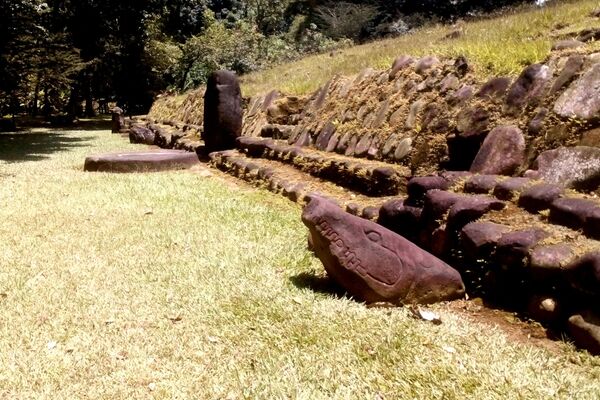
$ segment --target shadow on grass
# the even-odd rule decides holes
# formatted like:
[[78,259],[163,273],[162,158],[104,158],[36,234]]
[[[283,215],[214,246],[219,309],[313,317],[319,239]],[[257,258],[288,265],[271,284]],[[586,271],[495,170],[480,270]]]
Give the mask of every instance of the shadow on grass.
[[6,161],[10,163],[14,163],[30,161],[38,161],[46,159],[52,154],[69,150],[71,148],[80,147],[84,147],[89,138],[82,138],[72,137],[60,132],[50,132],[48,133],[22,133],[0,134],[0,160]]
[[300,289],[309,289],[317,293],[332,295],[338,298],[347,298],[349,297],[346,291],[328,276],[319,276],[312,273],[303,273],[290,277],[290,280],[293,285]]

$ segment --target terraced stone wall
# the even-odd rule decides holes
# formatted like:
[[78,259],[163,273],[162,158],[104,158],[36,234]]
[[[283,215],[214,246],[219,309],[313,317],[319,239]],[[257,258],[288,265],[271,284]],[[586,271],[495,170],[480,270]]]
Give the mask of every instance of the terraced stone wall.
[[600,54],[586,54],[569,50],[556,53],[545,64],[534,64],[526,67],[518,77],[496,77],[486,82],[478,82],[466,59],[442,60],[429,56],[418,60],[408,56],[399,57],[388,71],[379,71],[368,69],[353,77],[336,76],[310,97],[292,97],[273,92],[251,99],[245,116],[244,134],[248,136],[270,136],[287,139],[290,143],[355,156],[382,160],[406,165],[416,174],[426,174],[441,169],[469,170],[486,137],[495,127],[510,126],[523,137],[525,148],[516,168],[509,175],[519,175],[531,167],[536,157],[543,151],[563,146],[582,145],[600,147],[600,136],[595,128],[600,127]]

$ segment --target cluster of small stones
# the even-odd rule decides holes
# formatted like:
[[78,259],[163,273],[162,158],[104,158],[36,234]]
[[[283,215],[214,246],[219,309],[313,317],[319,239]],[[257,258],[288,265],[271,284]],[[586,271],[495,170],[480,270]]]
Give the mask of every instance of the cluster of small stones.
[[178,123],[173,121],[163,121],[160,123],[150,118],[136,120],[128,127],[129,142],[150,145],[154,145],[166,149],[171,149],[184,150],[192,152],[202,152],[203,142],[199,139],[204,127],[195,125]]
[[397,195],[405,192],[406,182],[411,173],[405,167],[376,162],[363,161],[350,157],[337,157],[330,153],[289,145],[285,142],[269,139],[242,137],[238,139],[238,147],[251,157],[269,159],[289,163],[299,170],[309,174],[335,183],[341,186],[352,188],[361,193],[372,196],[380,196]]
[[530,65],[515,79],[508,77],[496,77],[482,84],[478,83],[465,59],[441,60],[431,56],[416,60],[405,55],[396,59],[391,69],[386,71],[366,70],[354,77],[336,76],[309,98],[285,97],[276,91],[251,99],[245,116],[244,135],[287,139],[288,143],[361,158],[368,158],[406,165],[416,174],[431,173],[443,167],[458,170],[470,170],[488,135],[496,129],[511,129],[511,143],[504,149],[513,153],[513,162],[494,171],[489,168],[486,173],[516,174],[528,169],[539,153],[558,146],[579,145],[589,146],[596,134],[591,133],[600,110],[600,53],[585,55],[566,50],[552,57],[547,63]]

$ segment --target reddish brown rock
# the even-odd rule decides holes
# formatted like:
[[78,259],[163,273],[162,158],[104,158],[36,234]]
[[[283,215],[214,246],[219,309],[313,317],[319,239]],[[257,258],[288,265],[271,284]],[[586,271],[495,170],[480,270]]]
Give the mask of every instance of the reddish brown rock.
[[600,316],[588,310],[570,317],[568,321],[569,332],[574,340],[576,345],[587,350],[594,355],[600,355]]
[[512,81],[510,77],[497,77],[491,79],[485,84],[482,87],[477,94],[477,97],[486,98],[486,97],[493,98],[498,98],[503,96],[506,92]]
[[568,89],[561,95],[555,104],[554,108],[554,112],[559,115],[565,117],[573,117],[586,120],[597,117],[600,110],[600,63],[594,65],[579,79],[570,85]]
[[393,80],[401,70],[413,64],[414,63],[414,59],[413,58],[409,56],[404,55],[395,59],[393,63],[392,68],[389,75],[389,80]]
[[550,208],[551,204],[562,195],[563,189],[559,186],[551,184],[539,184],[526,188],[521,194],[518,201],[518,205],[530,212],[535,213]]
[[468,223],[462,230],[461,235],[461,242],[466,256],[471,259],[489,256],[504,233],[508,231],[509,227],[485,221]]
[[563,88],[567,84],[571,82],[573,78],[577,75],[583,66],[585,61],[583,55],[571,55],[568,59],[563,69],[559,75],[555,80],[550,90],[550,93],[554,93]]
[[164,150],[152,150],[140,152],[115,153],[91,156],[87,157],[85,161],[84,170],[89,171],[121,173],[138,172],[153,172],[169,170],[186,169],[200,163],[198,157],[195,153],[179,150]]
[[498,183],[494,188],[493,195],[502,200],[511,200],[527,187],[531,182],[531,180],[527,178],[516,177],[506,179]]
[[464,286],[459,273],[443,262],[400,236],[375,223],[356,217],[344,212],[326,200],[315,198],[305,208],[302,218],[311,233],[316,253],[330,276],[340,284],[352,295],[367,302],[377,302],[384,301],[401,304],[414,303],[430,303],[461,298],[464,294]]
[[453,204],[449,211],[447,219],[447,224],[449,232],[459,232],[465,225],[478,219],[489,212],[502,210],[505,206],[503,202],[487,196],[478,195],[476,196],[466,196],[459,199]]
[[153,145],[155,141],[155,133],[149,129],[141,126],[134,126],[130,128],[129,137],[130,143],[141,144]]
[[524,137],[520,129],[514,126],[500,126],[491,131],[484,141],[471,167],[470,171],[474,173],[487,174],[512,175],[525,160],[525,151],[526,147]]
[[583,229],[586,226],[587,218],[600,211],[600,202],[577,198],[559,198],[552,203],[550,210],[549,222],[565,226],[575,230]]
[[532,64],[524,69],[522,73],[511,87],[507,96],[506,104],[515,111],[522,111],[523,107],[536,101],[542,96],[549,80],[552,76],[552,72],[548,66],[541,64]]
[[387,201],[381,207],[377,223],[394,232],[414,242],[417,238],[422,209],[417,207],[413,207],[405,204],[404,200],[398,198]]
[[529,251],[540,242],[549,236],[547,232],[541,229],[534,228],[525,230],[510,232],[503,235],[498,242],[496,253],[497,261],[507,268],[514,269],[525,266],[528,261]]
[[440,63],[439,59],[433,56],[427,56],[422,58],[416,63],[415,70],[418,74],[424,74],[432,68]]
[[562,243],[557,245],[541,246],[537,247],[531,251],[529,270],[530,270],[530,279],[535,282],[560,282],[563,278],[564,269],[572,260],[574,253],[572,248],[566,244]]
[[590,237],[595,239],[600,240],[600,210],[596,210],[589,215],[586,219],[586,223],[584,227],[584,231],[586,235]]
[[430,190],[437,189],[442,190],[446,190],[450,187],[448,181],[442,177],[438,176],[427,176],[423,177],[417,177],[410,180],[407,185],[407,189],[408,197],[407,202],[413,205],[422,206],[426,193]]
[[497,175],[474,175],[465,181],[464,192],[466,193],[483,194],[487,194],[493,190],[497,184],[501,177]]
[[578,259],[566,267],[567,275],[572,288],[581,295],[591,299],[600,300],[600,251],[596,251],[596,252],[588,254]]

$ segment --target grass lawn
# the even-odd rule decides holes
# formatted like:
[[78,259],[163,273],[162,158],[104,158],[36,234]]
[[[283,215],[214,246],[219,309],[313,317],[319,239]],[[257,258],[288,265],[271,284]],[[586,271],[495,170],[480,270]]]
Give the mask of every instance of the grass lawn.
[[256,399],[424,399],[563,398],[594,399],[600,398],[600,361],[563,343],[553,351],[512,341],[497,327],[477,323],[444,305],[433,306],[444,322],[438,326],[413,319],[407,309],[372,308],[327,291],[320,262],[306,250],[306,231],[301,223],[299,207],[273,194],[235,185],[216,172],[211,178],[190,172],[120,175],[82,172],[83,161],[87,154],[137,148],[105,130],[26,133],[0,137],[0,399],[74,399],[78,398],[143,399]]

